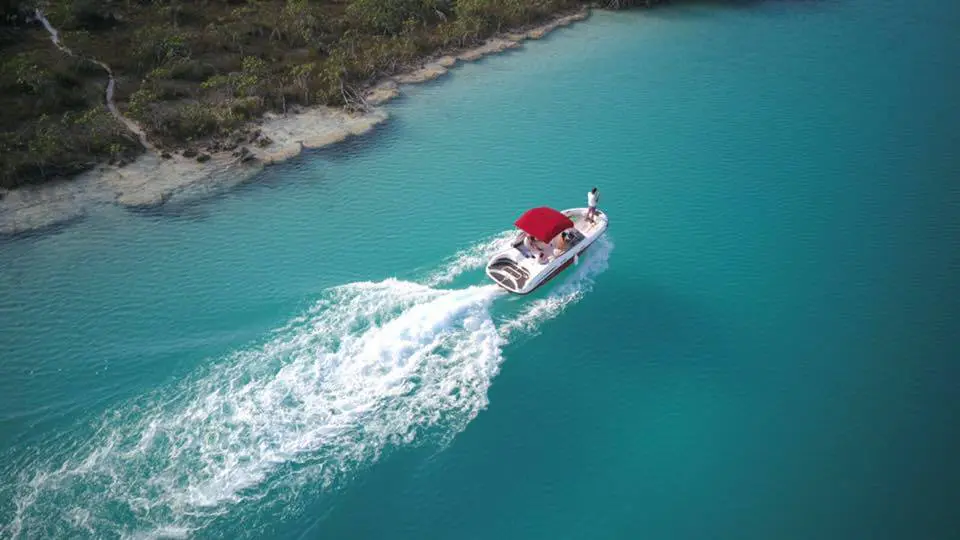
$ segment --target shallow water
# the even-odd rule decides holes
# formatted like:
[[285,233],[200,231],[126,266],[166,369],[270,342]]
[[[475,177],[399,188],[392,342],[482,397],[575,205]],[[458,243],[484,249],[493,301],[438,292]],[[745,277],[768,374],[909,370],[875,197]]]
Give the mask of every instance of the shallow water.
[[[119,537],[530,538],[947,538],[960,535],[953,509],[959,494],[955,439],[960,225],[957,41],[960,8],[942,2],[760,2],[734,7],[702,2],[622,15],[603,13],[517,51],[460,67],[440,81],[407,88],[387,124],[340,147],[304,153],[235,191],[150,212],[106,211],[61,228],[0,243],[0,527],[0,537]],[[612,222],[603,244],[558,282],[528,298],[509,297],[491,286],[479,268],[522,210],[533,205],[578,206],[595,184]]]

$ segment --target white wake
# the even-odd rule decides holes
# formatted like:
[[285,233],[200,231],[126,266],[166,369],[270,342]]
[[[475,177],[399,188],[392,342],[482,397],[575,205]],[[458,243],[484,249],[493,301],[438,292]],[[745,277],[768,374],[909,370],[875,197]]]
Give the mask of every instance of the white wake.
[[508,230],[457,252],[437,270],[429,275],[425,282],[429,286],[437,286],[449,284],[462,274],[483,266],[494,254],[508,246],[512,239],[516,237],[516,230]]
[[0,489],[3,498],[13,498],[13,514],[0,531],[0,537],[72,537],[77,535],[170,537],[189,535],[244,501],[261,499],[268,505],[267,491],[281,484],[289,494],[306,485],[332,487],[391,447],[453,437],[487,406],[487,392],[501,365],[503,346],[518,332],[531,332],[581,297],[605,268],[613,244],[604,236],[553,290],[523,303],[518,313],[495,322],[492,306],[505,293],[492,284],[449,290],[434,287],[478,266],[509,236],[505,233],[461,252],[422,284],[395,280],[349,284],[329,290],[314,306],[275,332],[266,342],[233,354],[173,388],[165,388],[105,415],[93,437],[56,450],[43,447],[19,475],[8,471],[15,484]]

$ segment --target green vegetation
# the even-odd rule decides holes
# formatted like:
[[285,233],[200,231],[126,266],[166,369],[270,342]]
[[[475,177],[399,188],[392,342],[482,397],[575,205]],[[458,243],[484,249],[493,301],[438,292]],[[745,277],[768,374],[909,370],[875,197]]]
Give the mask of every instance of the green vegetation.
[[[117,78],[116,103],[122,113],[140,124],[157,147],[167,149],[203,144],[215,150],[245,141],[246,124],[268,110],[282,111],[294,105],[357,105],[353,98],[365,86],[382,77],[398,73],[426,55],[474,45],[498,31],[543,21],[554,13],[581,7],[581,0],[0,0],[0,179],[0,186],[8,188],[83,171],[99,161],[128,159],[143,150],[135,137],[106,110],[104,94],[107,78],[105,70],[85,58],[94,58],[109,65]],[[30,18],[37,4],[60,33],[64,45],[77,54],[73,58],[54,48],[42,26]]]
[[104,70],[93,63],[63,54],[52,45],[43,29],[26,19],[27,12],[14,2],[0,2],[0,101],[0,186],[8,187],[58,176],[67,176],[83,171],[99,161],[124,160],[137,153],[139,146],[135,137],[113,118],[103,104],[106,81]]

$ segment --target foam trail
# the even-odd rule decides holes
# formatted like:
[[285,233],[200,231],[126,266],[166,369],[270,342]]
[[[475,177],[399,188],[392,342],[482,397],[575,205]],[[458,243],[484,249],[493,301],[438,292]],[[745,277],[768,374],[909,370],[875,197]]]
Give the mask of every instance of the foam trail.
[[[237,520],[236,506],[253,500],[257,509],[283,504],[303,490],[333,487],[392,447],[448,439],[461,431],[487,404],[487,392],[502,363],[502,346],[519,331],[530,331],[580,298],[606,266],[612,243],[602,237],[577,267],[544,298],[531,301],[519,314],[496,327],[490,308],[495,299],[507,294],[493,284],[450,290],[397,280],[355,283],[331,289],[319,302],[272,334],[266,342],[221,359],[176,386],[163,388],[106,414],[87,441],[50,441],[27,462],[1,466],[0,498],[10,501],[11,520],[0,527],[0,537],[190,537],[224,515]],[[440,282],[475,264],[505,234],[461,252],[431,279]]]
[[459,251],[449,259],[443,267],[429,276],[425,281],[426,285],[435,286],[447,284],[466,272],[479,268],[485,264],[492,255],[508,246],[512,239],[516,237],[516,230],[508,230],[484,240],[465,249]]
[[609,257],[615,245],[608,236],[604,235],[597,239],[577,265],[572,267],[567,276],[543,298],[534,300],[526,304],[519,314],[500,324],[499,333],[507,341],[518,332],[535,333],[542,323],[559,315],[566,307],[579,301],[584,295],[592,290],[596,277],[608,268]]
[[298,463],[304,466],[294,481],[331,484],[356,465],[376,459],[387,444],[408,444],[433,425],[455,434],[486,405],[486,391],[501,362],[500,341],[487,307],[501,292],[491,285],[444,292],[414,283],[389,280],[379,283],[357,283],[335,289],[315,309],[315,316],[287,326],[265,345],[236,354],[202,376],[108,415],[92,439],[61,462],[38,463],[22,478],[15,496],[16,516],[1,532],[15,537],[21,532],[58,537],[78,534],[77,521],[114,535],[152,531],[191,531],[203,526],[233,504],[264,495],[264,480],[280,467]]

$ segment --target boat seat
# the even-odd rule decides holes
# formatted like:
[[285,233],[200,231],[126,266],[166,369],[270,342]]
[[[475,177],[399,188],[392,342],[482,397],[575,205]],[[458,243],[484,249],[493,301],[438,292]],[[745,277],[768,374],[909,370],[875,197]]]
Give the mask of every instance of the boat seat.
[[[552,252],[552,244],[544,244],[538,240],[531,239],[531,246],[527,244],[526,240],[522,241],[520,245],[522,254],[523,253],[526,258],[537,258],[539,262],[544,263],[549,262],[550,255],[545,248],[550,248]],[[546,257],[546,261],[542,260]]]

